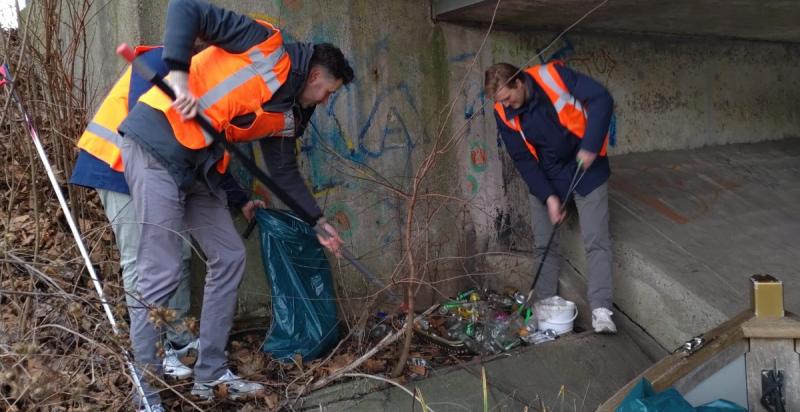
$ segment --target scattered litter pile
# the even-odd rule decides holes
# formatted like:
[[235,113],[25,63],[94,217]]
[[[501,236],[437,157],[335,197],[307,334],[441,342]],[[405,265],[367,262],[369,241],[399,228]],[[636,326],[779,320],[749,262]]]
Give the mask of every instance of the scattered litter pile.
[[[537,330],[537,322],[532,309],[523,307],[526,295],[513,290],[508,290],[503,293],[498,293],[490,290],[480,291],[474,288],[461,293],[455,298],[442,304],[437,313],[415,323],[415,332],[423,339],[458,353],[493,354],[504,352],[523,344],[536,344],[553,340],[558,336],[552,329]],[[522,316],[511,316],[517,311]]]

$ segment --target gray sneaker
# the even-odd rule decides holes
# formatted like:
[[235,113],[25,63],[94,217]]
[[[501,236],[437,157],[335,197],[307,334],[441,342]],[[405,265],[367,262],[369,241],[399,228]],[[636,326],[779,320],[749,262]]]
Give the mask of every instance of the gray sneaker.
[[264,391],[264,386],[258,383],[245,380],[235,375],[228,369],[221,377],[214,381],[210,382],[195,382],[191,392],[192,395],[208,400],[214,398],[214,387],[224,383],[227,387],[228,398],[232,400],[238,400],[244,398],[251,397]]

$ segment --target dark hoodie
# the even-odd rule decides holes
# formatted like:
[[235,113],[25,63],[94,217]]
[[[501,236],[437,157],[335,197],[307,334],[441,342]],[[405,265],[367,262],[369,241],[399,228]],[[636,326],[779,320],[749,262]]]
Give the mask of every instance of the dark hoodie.
[[[197,36],[208,43],[232,53],[240,53],[267,39],[274,32],[249,18],[218,7],[201,0],[171,0],[168,7],[163,58],[168,67],[173,70],[189,70],[192,46]],[[288,79],[262,107],[264,111],[283,112],[291,110],[295,113],[296,137],[286,138],[263,138],[261,142],[266,164],[272,179],[312,217],[320,217],[322,213],[313,196],[305,184],[297,166],[296,138],[301,136],[309,119],[313,113],[314,107],[303,109],[296,103],[296,96],[300,93],[308,73],[313,45],[295,43],[283,45],[291,60],[291,71]],[[184,147],[177,141],[170,125],[163,113],[144,104],[137,104],[119,127],[120,134],[135,141],[163,164],[181,189],[188,189],[196,179],[204,179],[212,189],[221,185],[222,177],[213,165],[222,157],[223,149],[216,144],[202,150],[191,150]],[[250,125],[255,114],[248,114],[232,119],[232,123],[240,127]]]

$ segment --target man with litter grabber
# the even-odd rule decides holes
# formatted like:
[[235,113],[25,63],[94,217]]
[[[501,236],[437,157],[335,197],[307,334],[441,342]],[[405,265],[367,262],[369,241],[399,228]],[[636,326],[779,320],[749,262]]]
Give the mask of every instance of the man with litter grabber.
[[607,90],[593,79],[572,70],[557,61],[520,70],[511,64],[499,63],[488,68],[485,73],[485,93],[495,100],[494,111],[499,133],[516,168],[528,187],[530,193],[535,249],[543,265],[534,293],[542,305],[563,305],[566,301],[557,295],[559,264],[558,254],[553,252],[547,260],[548,247],[557,247],[551,236],[565,217],[564,204],[572,194],[577,207],[583,240],[587,256],[588,288],[588,300],[592,310],[592,326],[596,333],[616,333],[616,327],[612,319],[612,259],[608,220],[608,196],[607,181],[611,171],[606,153],[608,139],[607,135],[613,108],[613,101]]
[[[255,394],[264,389],[261,384],[242,379],[227,368],[225,351],[234,313],[238,286],[244,271],[244,248],[225,206],[225,195],[219,185],[228,165],[228,154],[193,118],[199,112],[231,143],[248,142],[264,138],[263,147],[272,178],[329,236],[319,236],[322,245],[335,252],[341,247],[341,240],[334,228],[320,219],[322,213],[302,179],[296,163],[295,142],[318,103],[325,103],[330,95],[353,78],[353,71],[339,49],[329,44],[284,44],[280,30],[265,22],[251,19],[198,0],[172,0],[168,5],[163,59],[171,71],[166,79],[175,93],[175,102],[155,87],[143,95],[119,128],[125,178],[131,190],[138,221],[142,222],[141,239],[137,257],[140,292],[145,303],[161,306],[177,286],[182,231],[196,239],[207,258],[207,272],[200,325],[200,342],[192,395],[212,399],[214,386],[226,383],[228,396],[235,399]],[[157,331],[144,310],[134,309],[131,314],[131,335],[137,366],[153,366],[158,375],[160,362],[156,354]],[[160,397],[150,385],[145,385],[145,393],[152,410],[160,408]],[[190,59],[192,45],[198,36],[211,46]]]
[[[132,199],[123,174],[123,164],[119,146],[122,138],[116,132],[119,125],[144,92],[153,86],[129,68],[116,83],[101,104],[78,142],[80,151],[69,183],[96,190],[113,231],[120,254],[120,260],[126,303],[128,307],[140,306],[137,289],[136,255],[139,242],[139,225],[136,219]],[[189,310],[190,299],[189,280],[190,273],[189,262],[191,255],[190,243],[186,240],[183,245],[179,284],[168,304],[168,308],[175,311],[175,321],[168,324],[164,349],[165,354],[163,362],[164,375],[180,379],[192,375],[192,369],[179,361],[190,349],[197,349],[198,341],[191,334],[183,323]],[[235,209],[241,209],[247,219],[252,219],[257,206],[264,206],[262,201],[249,201],[247,195],[230,175],[226,174],[224,182],[229,206]],[[136,55],[160,72],[166,74],[167,69],[161,59],[162,47],[141,46],[136,48]]]

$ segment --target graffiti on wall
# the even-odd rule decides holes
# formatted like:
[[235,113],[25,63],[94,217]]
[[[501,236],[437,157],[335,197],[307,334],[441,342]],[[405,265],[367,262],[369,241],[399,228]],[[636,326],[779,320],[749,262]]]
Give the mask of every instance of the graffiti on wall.
[[[488,156],[482,125],[483,119],[486,114],[486,106],[487,102],[481,81],[482,76],[472,73],[465,81],[459,93],[459,102],[463,105],[464,137],[469,143],[468,158],[466,162],[469,166],[464,178],[465,185],[463,193],[472,196],[478,194],[480,187],[480,177],[487,169]],[[476,56],[476,52],[464,52],[448,58],[449,64],[461,66],[465,68],[469,67]]]
[[[419,101],[414,92],[412,83],[406,79],[388,84],[380,84],[358,72],[358,67],[364,67],[358,56],[350,55],[350,63],[357,72],[354,82],[333,94],[326,105],[318,106],[298,146],[299,160],[310,171],[306,175],[307,183],[316,197],[323,203],[326,213],[342,230],[342,237],[349,238],[359,229],[361,213],[355,207],[353,200],[364,196],[362,184],[353,177],[354,170],[364,167],[393,178],[395,183],[402,185],[402,179],[413,174],[412,153],[420,140],[426,138],[419,106]],[[379,62],[376,70],[385,70],[379,65],[386,61],[390,46],[388,39],[381,39],[375,43],[372,49],[375,54],[364,58]],[[255,195],[267,199],[269,195],[266,189],[247,176],[243,181],[248,182]],[[397,207],[396,202],[385,199],[382,206],[391,210]],[[255,143],[251,146],[254,156],[260,157],[259,146]],[[285,33],[285,39],[295,39],[290,33]],[[365,96],[376,96],[370,101],[364,101]],[[267,19],[267,15],[251,15],[258,18]],[[333,198],[328,197],[335,192],[343,192]],[[288,0],[283,3],[288,7]]]
[[617,61],[613,58],[611,53],[605,48],[601,48],[590,50],[582,50],[578,53],[572,41],[567,36],[563,36],[556,44],[557,48],[551,53],[541,53],[539,57],[541,64],[557,60],[564,62],[566,65],[577,71],[585,74],[606,85],[608,84],[608,80],[617,66]]
[[[403,167],[407,169],[411,167],[411,154],[416,144],[413,136],[419,136],[419,130],[412,129],[410,125],[419,122],[419,115],[414,97],[405,83],[399,83],[380,92],[366,114],[360,113],[358,105],[351,102],[359,95],[360,84],[356,82],[345,90],[338,92],[332,97],[326,110],[317,110],[312,120],[313,124],[306,133],[301,151],[307,158],[311,169],[310,183],[315,193],[319,193],[344,185],[347,179],[346,174],[341,173],[341,161],[347,161],[367,165],[391,152],[400,152],[405,163]],[[359,118],[365,118],[355,130],[345,125]],[[337,106],[343,106],[344,115],[336,110]]]
[[[607,87],[610,78],[614,70],[617,66],[617,62],[613,57],[609,50],[602,48],[591,50],[583,50],[578,54],[573,43],[567,36],[564,36],[556,43],[558,47],[552,54],[542,53],[538,56],[542,64],[557,60],[563,62],[569,67],[598,81]],[[617,129],[617,121],[616,112],[613,112],[609,129],[609,143],[612,147],[616,145]]]

